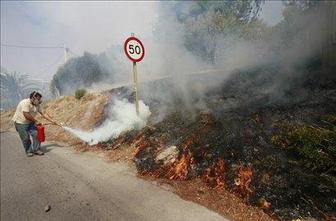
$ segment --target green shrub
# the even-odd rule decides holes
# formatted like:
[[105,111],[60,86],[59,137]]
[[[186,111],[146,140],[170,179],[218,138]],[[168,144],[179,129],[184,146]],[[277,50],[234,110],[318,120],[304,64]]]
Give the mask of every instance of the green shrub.
[[75,98],[79,100],[86,94],[86,90],[84,89],[77,89],[75,92]]
[[313,171],[324,172],[336,172],[336,165],[335,161],[336,157],[336,131],[333,129],[328,129],[308,124],[304,125],[298,125],[292,124],[288,122],[282,122],[276,126],[278,132],[273,135],[272,139],[272,143],[280,147],[295,151],[300,157],[305,166],[310,167]]

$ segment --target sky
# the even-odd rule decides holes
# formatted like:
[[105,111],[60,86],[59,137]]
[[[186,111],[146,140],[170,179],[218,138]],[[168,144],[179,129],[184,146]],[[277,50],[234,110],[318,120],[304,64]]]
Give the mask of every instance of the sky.
[[[159,17],[158,3],[153,1],[139,2],[124,1],[82,2],[77,1],[67,2],[52,2],[48,1],[44,2],[40,1],[31,2],[25,1],[1,1],[1,45],[5,44],[23,46],[46,47],[59,47],[50,49],[42,48],[18,48],[1,46],[1,66],[10,71],[16,71],[29,74],[33,78],[48,81],[52,78],[58,67],[64,63],[64,46],[70,49],[69,57],[82,55],[85,50],[91,53],[100,53],[111,47],[121,45],[130,34],[134,33],[140,38],[144,40],[153,38],[152,34],[153,28]],[[282,18],[282,5],[281,1],[266,1],[260,14],[261,18],[270,25],[278,23]]]

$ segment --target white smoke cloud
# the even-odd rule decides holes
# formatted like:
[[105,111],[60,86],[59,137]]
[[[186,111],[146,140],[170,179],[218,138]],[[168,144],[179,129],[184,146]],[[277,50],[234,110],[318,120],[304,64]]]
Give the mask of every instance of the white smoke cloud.
[[[287,82],[292,76],[297,76],[301,74],[295,69],[296,65],[320,49],[320,42],[324,35],[318,31],[323,21],[317,18],[321,17],[319,13],[314,12],[310,14],[301,16],[300,30],[292,36],[293,42],[290,47],[286,46],[286,40],[280,37],[275,33],[271,33],[270,39],[256,40],[248,40],[234,33],[223,33],[216,36],[216,51],[214,64],[210,64],[200,57],[193,54],[185,47],[185,35],[187,30],[184,25],[177,21],[174,3],[161,2],[152,5],[150,14],[156,19],[148,21],[144,18],[146,32],[139,30],[139,38],[143,41],[146,51],[145,59],[138,64],[138,77],[140,82],[168,77],[172,83],[169,90],[147,90],[140,85],[139,94],[145,101],[154,98],[162,103],[158,108],[161,120],[169,110],[176,99],[182,100],[184,106],[191,112],[195,109],[207,109],[206,103],[202,101],[207,91],[212,88],[219,86],[225,80],[237,71],[243,71],[275,63],[279,65],[279,74],[272,85],[265,89],[265,93],[279,93],[280,97],[284,89],[283,82]],[[114,78],[119,80],[113,86],[120,84],[132,84],[132,63],[125,56],[122,46],[123,40],[130,34],[126,32],[133,26],[130,24],[117,30],[125,35],[116,34],[111,29],[111,40],[113,35],[120,36],[119,41],[111,42],[112,46],[106,53],[110,62],[105,65],[115,68]],[[206,75],[215,71],[217,77],[202,78],[202,82],[194,82],[187,75],[194,73],[202,73]],[[96,38],[91,36],[93,40],[91,44],[97,44],[106,37],[97,34]],[[92,12],[88,12],[88,19],[93,12],[102,14],[106,11],[93,7]],[[81,14],[77,18],[85,17],[85,5],[80,7]],[[210,33],[205,41],[211,42],[213,37]],[[193,3],[189,2],[185,7],[193,7]],[[95,88],[103,88],[98,84],[91,87]],[[71,22],[77,19],[70,17]],[[97,19],[103,25],[104,21]],[[94,22],[87,20],[88,24]],[[101,29],[96,32],[101,34]],[[122,10],[125,6],[118,8]]]
[[[152,38],[153,25],[157,19],[157,2],[107,1],[78,2],[80,1],[30,2],[19,1],[7,2],[1,1],[1,43],[38,46],[64,46],[68,47],[78,56],[82,55],[85,50],[91,53],[99,53],[104,51],[110,47],[116,45],[122,45],[124,41],[132,32],[144,39]],[[1,47],[1,65],[6,67],[7,69],[30,73],[34,77],[42,78],[46,80],[50,80],[57,69],[64,61],[63,56],[63,49],[33,49],[11,48]],[[122,59],[126,60],[123,54]],[[68,56],[74,56],[72,53]]]
[[135,108],[135,104],[131,103],[126,99],[116,99],[110,109],[109,115],[103,124],[97,128],[90,132],[83,131],[71,128],[64,126],[63,128],[87,143],[90,145],[94,145],[100,142],[106,141],[113,138],[117,137],[124,132],[135,129],[140,129],[146,126],[147,121],[151,113],[148,106],[141,101],[139,101],[139,117],[136,113]]
[[[317,27],[321,24],[314,13],[310,16],[303,16],[304,23],[310,24],[294,37],[296,39],[292,47],[281,47],[283,43],[281,38],[274,34],[269,41],[262,42],[248,41],[233,35],[226,35],[218,36],[215,65],[207,63],[187,50],[184,44],[185,28],[176,20],[174,2],[43,2],[23,3],[27,17],[40,21],[40,26],[47,27],[42,33],[34,30],[24,29],[26,40],[46,43],[47,39],[58,44],[63,42],[79,55],[86,50],[92,53],[98,53],[106,51],[110,62],[106,65],[111,67],[116,71],[112,74],[119,80],[110,86],[132,84],[132,62],[128,60],[124,54],[122,46],[125,39],[133,32],[143,41],[146,51],[145,59],[137,65],[140,82],[169,76],[173,82],[169,91],[165,90],[147,91],[140,84],[139,94],[144,99],[154,97],[161,101],[160,112],[161,118],[168,112],[173,99],[177,97],[182,100],[186,106],[207,109],[206,104],[202,100],[208,90],[219,85],[236,70],[248,69],[275,61],[281,64],[279,72],[287,73],[292,76],[294,65],[320,48],[317,43],[322,36],[318,31],[311,31],[312,28]],[[208,73],[214,70],[220,78],[209,77],[201,82],[192,82],[184,74],[197,73]],[[12,25],[5,23],[1,33],[2,39],[10,39],[6,34],[10,29],[10,36],[14,36],[18,31],[12,27],[21,27],[19,21],[26,17],[22,17]],[[105,80],[103,87],[99,84],[92,85],[92,90],[99,89],[110,89]],[[273,85],[269,90],[281,90],[282,85],[278,87]],[[192,2],[186,2],[185,10],[192,6]],[[199,98],[196,104],[191,98],[195,96]],[[36,59],[44,60],[37,55]],[[13,17],[16,11],[11,11]],[[303,38],[309,34],[309,39]],[[16,36],[22,36],[21,32]],[[5,13],[9,13],[2,9]]]

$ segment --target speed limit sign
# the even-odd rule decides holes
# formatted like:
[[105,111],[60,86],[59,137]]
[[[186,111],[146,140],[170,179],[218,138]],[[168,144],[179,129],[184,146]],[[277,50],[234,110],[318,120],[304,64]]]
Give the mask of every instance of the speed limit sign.
[[126,40],[124,44],[124,50],[127,57],[134,62],[140,62],[143,58],[145,54],[145,50],[143,45],[141,41],[137,38],[133,36],[126,39]]
[[140,62],[143,58],[145,54],[145,50],[143,45],[141,41],[138,38],[134,37],[134,32],[133,34],[132,32],[131,37],[127,38],[124,44],[124,50],[127,57],[132,61],[133,61],[133,72],[134,86],[135,98],[136,112],[138,116],[140,111],[139,108],[138,86],[138,81],[137,66],[137,62]]

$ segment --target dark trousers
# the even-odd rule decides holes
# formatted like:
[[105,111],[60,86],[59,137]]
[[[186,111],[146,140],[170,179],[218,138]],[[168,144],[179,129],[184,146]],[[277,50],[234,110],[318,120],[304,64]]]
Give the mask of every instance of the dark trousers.
[[[27,153],[31,153],[37,151],[40,147],[40,143],[37,138],[37,129],[36,125],[32,123],[30,124],[21,124],[14,122],[17,133],[18,132],[24,148],[26,152]],[[32,137],[32,142],[31,140]]]

